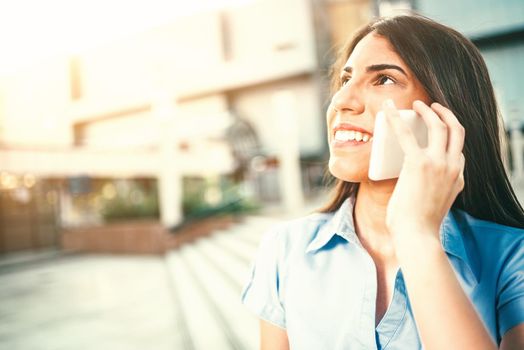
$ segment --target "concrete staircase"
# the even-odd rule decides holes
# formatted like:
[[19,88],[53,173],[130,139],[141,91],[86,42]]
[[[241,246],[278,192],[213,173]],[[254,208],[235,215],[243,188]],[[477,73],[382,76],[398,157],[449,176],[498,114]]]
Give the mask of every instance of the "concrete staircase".
[[264,232],[279,219],[264,217],[248,217],[243,222],[225,230],[218,230],[178,249],[168,252],[165,258],[178,311],[178,333],[185,350],[244,350],[257,349],[259,345],[258,322],[256,316],[250,313],[240,302],[240,293],[249,276],[251,264],[257,251],[258,244]]

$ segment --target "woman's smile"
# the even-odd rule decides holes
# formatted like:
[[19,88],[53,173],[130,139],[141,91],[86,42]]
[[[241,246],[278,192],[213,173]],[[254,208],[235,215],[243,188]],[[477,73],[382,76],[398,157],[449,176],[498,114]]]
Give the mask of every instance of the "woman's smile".
[[366,129],[349,123],[337,123],[333,128],[331,143],[331,148],[345,148],[349,147],[362,146],[368,144],[373,138],[373,133]]

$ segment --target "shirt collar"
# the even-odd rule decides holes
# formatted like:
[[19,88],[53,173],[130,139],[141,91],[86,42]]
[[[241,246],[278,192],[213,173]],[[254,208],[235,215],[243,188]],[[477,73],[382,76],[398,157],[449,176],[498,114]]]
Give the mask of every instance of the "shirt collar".
[[340,236],[350,243],[360,244],[354,228],[353,215],[352,216],[355,199],[354,196],[347,198],[339,208],[327,222],[318,230],[316,235],[308,245],[306,248],[306,253],[315,252],[322,248],[336,235]]
[[[477,285],[480,278],[480,273],[479,262],[476,256],[468,254],[465,243],[464,238],[469,232],[467,222],[467,214],[459,210],[451,210],[445,217],[441,226],[440,235],[441,244],[445,252],[449,255],[458,260],[458,265],[461,270],[461,274],[469,285]],[[352,215],[355,202],[355,197],[353,196],[346,199],[340,207],[326,223],[318,230],[316,235],[306,247],[306,253],[316,252],[322,249],[336,235],[340,236],[350,243],[361,245],[354,228],[353,215]]]

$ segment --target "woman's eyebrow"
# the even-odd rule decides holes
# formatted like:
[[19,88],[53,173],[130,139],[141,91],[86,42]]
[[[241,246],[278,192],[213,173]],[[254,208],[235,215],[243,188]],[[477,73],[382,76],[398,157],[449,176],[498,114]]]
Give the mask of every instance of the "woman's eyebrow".
[[[399,66],[391,64],[377,64],[375,65],[371,65],[367,67],[366,68],[366,72],[373,72],[380,71],[388,69],[394,69],[399,71],[405,75],[407,76],[406,72]],[[343,68],[343,72],[344,71],[348,73],[352,73],[353,68],[349,66],[347,66]]]

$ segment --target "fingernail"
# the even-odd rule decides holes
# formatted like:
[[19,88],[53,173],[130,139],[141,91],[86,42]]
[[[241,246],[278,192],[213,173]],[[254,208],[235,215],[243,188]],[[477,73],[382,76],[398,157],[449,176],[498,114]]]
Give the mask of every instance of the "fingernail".
[[386,99],[383,104],[384,107],[391,108],[395,108],[395,105],[393,100],[391,99]]

